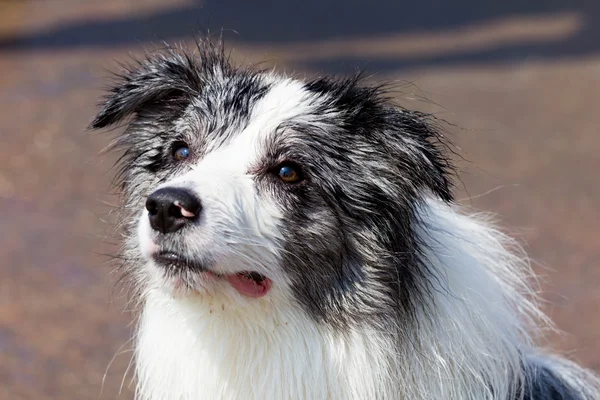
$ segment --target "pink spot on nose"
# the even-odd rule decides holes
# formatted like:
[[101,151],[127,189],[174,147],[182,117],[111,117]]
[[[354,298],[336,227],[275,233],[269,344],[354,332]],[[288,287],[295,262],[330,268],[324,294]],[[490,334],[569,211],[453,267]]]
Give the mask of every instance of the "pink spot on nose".
[[188,218],[196,217],[195,216],[195,214],[187,210],[182,206],[181,205],[179,201],[175,201],[174,203],[180,210],[182,216]]

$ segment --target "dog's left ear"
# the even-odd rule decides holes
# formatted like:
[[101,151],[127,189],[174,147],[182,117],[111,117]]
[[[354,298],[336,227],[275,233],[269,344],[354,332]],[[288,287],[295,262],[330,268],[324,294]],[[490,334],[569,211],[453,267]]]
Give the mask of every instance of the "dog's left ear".
[[393,131],[400,133],[399,140],[393,143],[401,146],[396,150],[396,154],[404,154],[402,169],[409,172],[416,185],[427,188],[445,201],[453,201],[452,189],[453,185],[451,177],[455,171],[451,161],[445,153],[451,145],[445,138],[439,127],[440,123],[433,115],[399,108],[395,108],[388,115],[388,124]]
[[137,64],[135,68],[127,68],[124,73],[117,75],[117,82],[111,89],[100,111],[90,125],[91,129],[103,128],[114,124],[133,114],[139,114],[149,107],[164,105],[169,107],[174,104],[183,105],[192,94],[200,90],[200,80],[193,61],[188,57],[174,54],[169,57],[158,57],[154,59],[148,59]]

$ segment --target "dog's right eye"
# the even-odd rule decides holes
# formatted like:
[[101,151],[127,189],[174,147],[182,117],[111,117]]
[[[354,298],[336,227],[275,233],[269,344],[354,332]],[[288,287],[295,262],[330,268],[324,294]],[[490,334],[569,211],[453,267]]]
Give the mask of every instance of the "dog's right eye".
[[178,142],[173,145],[172,150],[172,155],[174,160],[177,161],[182,161],[186,159],[190,156],[191,152],[191,151],[186,143],[182,142]]

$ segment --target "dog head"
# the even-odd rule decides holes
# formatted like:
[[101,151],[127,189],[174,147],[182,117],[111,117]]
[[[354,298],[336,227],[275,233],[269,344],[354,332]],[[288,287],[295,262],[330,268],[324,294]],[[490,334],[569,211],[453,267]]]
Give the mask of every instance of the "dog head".
[[422,270],[413,229],[416,209],[425,196],[433,195],[450,201],[449,164],[440,151],[440,140],[427,115],[405,110],[391,104],[382,87],[365,85],[360,78],[341,79],[319,78],[305,81],[231,65],[220,46],[204,43],[196,56],[173,50],[150,56],[122,74],[91,126],[100,129],[128,119],[127,128],[113,143],[123,151],[120,174],[127,217],[125,263],[143,285],[161,285],[182,295],[226,296],[239,305],[263,301],[290,301],[303,307],[314,319],[343,325],[372,314],[409,312],[421,289]]

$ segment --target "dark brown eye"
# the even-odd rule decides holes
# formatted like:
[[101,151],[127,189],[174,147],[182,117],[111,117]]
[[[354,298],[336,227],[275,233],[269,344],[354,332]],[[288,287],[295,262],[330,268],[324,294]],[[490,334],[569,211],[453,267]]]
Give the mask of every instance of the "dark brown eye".
[[190,156],[191,152],[187,144],[183,143],[176,143],[173,147],[172,154],[173,158],[177,161],[182,161],[186,159]]
[[277,173],[279,178],[283,181],[287,183],[294,183],[300,181],[302,178],[299,168],[293,165],[289,164],[283,164],[277,168]]

